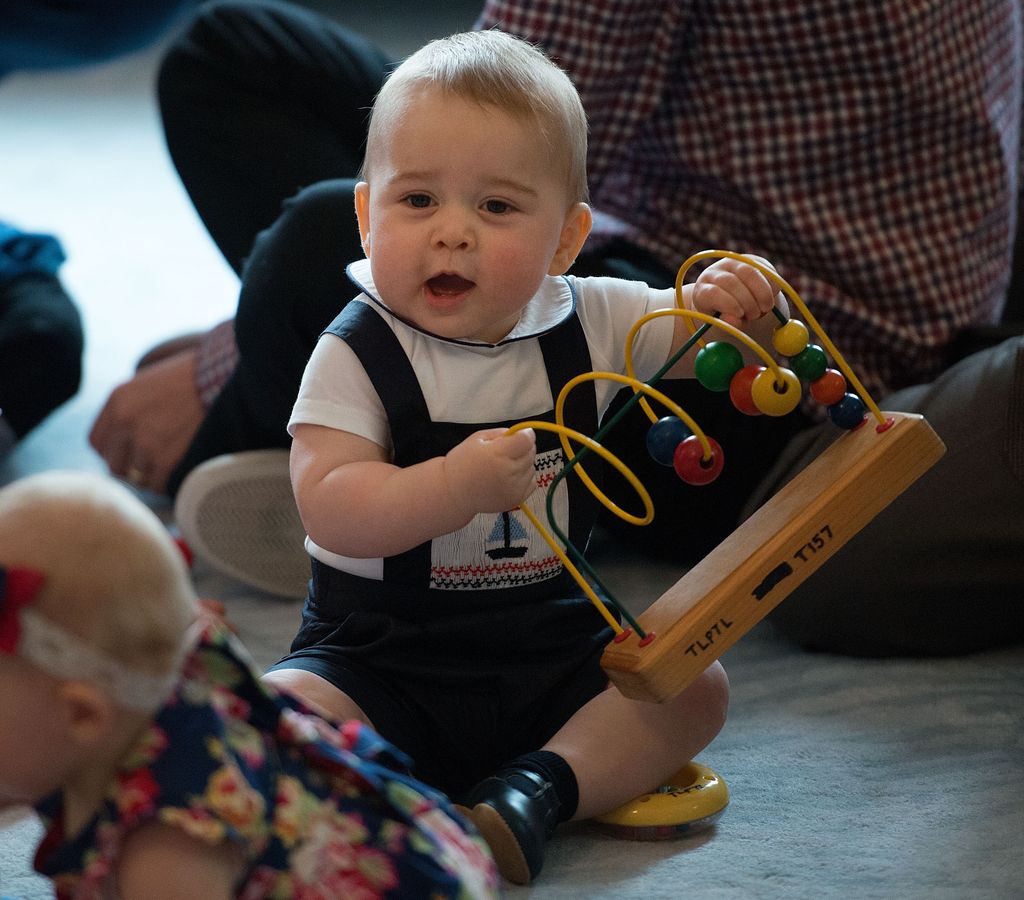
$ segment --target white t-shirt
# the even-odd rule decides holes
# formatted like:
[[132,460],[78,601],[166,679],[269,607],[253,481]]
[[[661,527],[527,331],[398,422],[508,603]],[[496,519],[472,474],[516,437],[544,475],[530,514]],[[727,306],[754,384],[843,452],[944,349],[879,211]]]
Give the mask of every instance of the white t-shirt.
[[[576,309],[586,337],[594,370],[625,374],[625,339],[636,321],[649,312],[674,305],[672,291],[653,290],[643,283],[611,278],[546,277],[516,326],[499,344],[449,340],[421,331],[391,314],[375,290],[367,259],[349,265],[349,275],[364,292],[352,301],[366,303],[393,329],[418,378],[432,421],[466,423],[528,419],[553,408],[554,404],[539,342],[535,338],[561,323]],[[290,435],[297,424],[318,424],[362,436],[391,452],[390,429],[382,403],[354,352],[344,341],[332,334],[322,334],[308,362],[288,426]],[[636,377],[645,381],[663,366],[670,352],[674,317],[659,317],[640,329],[632,347]],[[381,578],[381,560],[355,560],[326,551],[307,538],[306,545],[311,555],[329,565],[364,577]],[[623,385],[602,378],[595,382],[599,420]]]

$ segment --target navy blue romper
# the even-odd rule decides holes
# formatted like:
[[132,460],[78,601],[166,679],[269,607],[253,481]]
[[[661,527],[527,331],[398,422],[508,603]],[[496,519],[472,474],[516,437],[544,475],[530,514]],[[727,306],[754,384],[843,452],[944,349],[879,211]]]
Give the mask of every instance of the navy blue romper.
[[[432,561],[430,541],[384,561],[383,581],[362,578],[313,560],[310,588],[292,650],[275,668],[298,668],[315,673],[344,691],[366,713],[379,733],[414,758],[416,776],[457,798],[508,759],[539,748],[582,706],[608,685],[598,659],[613,633],[562,566],[553,564],[542,581],[528,573],[515,586],[487,587],[490,568],[516,572],[515,563],[499,565],[494,561],[517,555],[526,520],[514,512],[494,515],[494,528],[479,548],[479,578],[454,590]],[[389,325],[365,303],[351,302],[326,331],[347,342],[362,363],[384,406],[392,433],[395,465],[406,467],[443,454],[476,431],[514,422],[457,423],[433,422],[411,364]],[[535,339],[539,341],[553,397],[577,374],[591,369],[590,353],[575,309],[563,322]],[[571,475],[562,483],[568,494],[569,535],[575,547],[585,547],[599,505],[579,479]],[[598,429],[594,383],[586,382],[568,395],[565,423],[589,435]],[[556,434],[537,430],[538,468],[545,451],[559,469],[562,463]],[[543,493],[537,490],[529,501],[545,521]],[[539,410],[533,419],[554,420],[553,410]],[[592,457],[587,473],[599,471]]]

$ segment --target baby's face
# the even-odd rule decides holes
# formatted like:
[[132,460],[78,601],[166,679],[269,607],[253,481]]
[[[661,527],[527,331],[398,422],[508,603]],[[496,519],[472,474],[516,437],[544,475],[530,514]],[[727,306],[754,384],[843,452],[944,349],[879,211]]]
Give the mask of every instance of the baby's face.
[[[396,121],[373,160],[368,183],[357,188],[357,207],[366,250],[381,298],[398,315],[425,330],[449,338],[496,343],[509,333],[546,274],[561,274],[578,251],[573,230],[574,217],[588,214],[585,206],[573,203],[567,192],[563,165],[552,159],[548,145],[523,119],[429,88],[420,88]],[[564,248],[568,234],[572,248]]]
[[30,664],[14,656],[0,655],[0,808],[13,804],[31,805],[57,789],[68,773],[68,732],[62,728],[55,699],[58,682]]

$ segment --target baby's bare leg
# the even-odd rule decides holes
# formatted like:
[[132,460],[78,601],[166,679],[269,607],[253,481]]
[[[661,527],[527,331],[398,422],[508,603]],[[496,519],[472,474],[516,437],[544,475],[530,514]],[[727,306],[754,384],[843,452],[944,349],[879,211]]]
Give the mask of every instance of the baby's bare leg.
[[294,696],[301,702],[330,719],[341,721],[356,719],[372,727],[372,723],[358,705],[346,694],[325,679],[309,671],[298,669],[276,669],[265,674],[262,679],[276,690]]
[[627,699],[613,687],[601,693],[579,710],[543,748],[556,753],[569,763],[576,776],[580,800],[573,819],[585,819],[605,812],[657,787],[708,745],[724,725],[728,701],[728,678],[720,664],[715,663],[677,697],[660,704]]
[[540,751],[521,755],[475,787],[465,799],[469,815],[490,846],[502,876],[516,884],[528,884],[542,869],[546,841],[560,821],[597,816],[660,786],[712,740],[724,724],[728,697],[728,682],[723,668],[715,662],[678,696],[659,705],[627,699],[614,688],[607,689],[578,710]]

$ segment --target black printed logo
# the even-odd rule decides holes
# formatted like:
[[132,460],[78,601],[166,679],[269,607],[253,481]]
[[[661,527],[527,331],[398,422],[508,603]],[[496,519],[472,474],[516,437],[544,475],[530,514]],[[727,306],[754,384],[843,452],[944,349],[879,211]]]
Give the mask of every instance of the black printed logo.
[[755,587],[752,593],[757,601],[761,601],[782,581],[793,573],[793,567],[787,562],[783,562],[772,570],[762,581],[759,585]]

